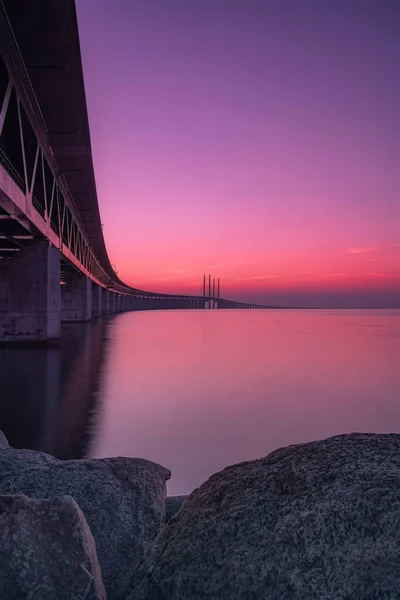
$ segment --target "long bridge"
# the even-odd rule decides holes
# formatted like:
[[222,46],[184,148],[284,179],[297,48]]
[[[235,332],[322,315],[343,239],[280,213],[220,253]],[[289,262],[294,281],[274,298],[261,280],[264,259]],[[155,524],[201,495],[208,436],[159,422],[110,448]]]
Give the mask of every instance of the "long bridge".
[[29,342],[44,341],[59,338],[61,321],[86,321],[101,315],[129,310],[191,308],[268,308],[260,305],[242,303],[204,294],[199,296],[162,294],[138,289],[126,284],[117,275],[110,262],[105,245],[96,190],[75,4],[74,0],[0,0],[0,342]]

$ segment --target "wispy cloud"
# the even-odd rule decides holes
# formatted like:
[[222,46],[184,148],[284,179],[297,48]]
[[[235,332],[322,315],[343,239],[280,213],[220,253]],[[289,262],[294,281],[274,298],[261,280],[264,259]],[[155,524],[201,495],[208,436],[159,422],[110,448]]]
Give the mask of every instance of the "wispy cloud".
[[198,282],[193,282],[191,283],[187,283],[183,285],[182,286],[182,287],[187,288],[197,288],[202,291],[203,287],[202,283],[200,286]]
[[237,277],[234,279],[239,280],[264,280],[274,278],[278,278],[281,276],[275,275],[255,275],[257,276],[241,277]]
[[236,265],[237,264],[248,264],[248,261],[242,260],[241,261],[237,261]]
[[152,280],[165,280],[180,279],[182,274],[184,274],[187,276],[200,276],[200,273],[187,270],[173,270],[170,275],[168,275],[157,277],[152,278]]
[[354,274],[348,273],[327,273],[323,274],[320,274],[320,277],[324,278],[337,277],[354,277]]
[[346,252],[352,254],[372,253],[383,250],[396,248],[400,248],[400,244],[385,244],[387,245],[375,246],[357,247],[353,247],[346,249]]
[[355,254],[368,253],[375,252],[381,249],[383,247],[377,246],[372,246],[370,247],[356,247],[348,248],[346,251],[351,254]]
[[212,269],[227,266],[223,264],[215,264],[213,265],[206,265],[204,268]]
[[371,277],[385,277],[386,275],[385,273],[381,272],[364,272],[360,273],[331,273],[321,274],[320,277],[325,278],[346,277],[350,277],[354,279],[358,278]]

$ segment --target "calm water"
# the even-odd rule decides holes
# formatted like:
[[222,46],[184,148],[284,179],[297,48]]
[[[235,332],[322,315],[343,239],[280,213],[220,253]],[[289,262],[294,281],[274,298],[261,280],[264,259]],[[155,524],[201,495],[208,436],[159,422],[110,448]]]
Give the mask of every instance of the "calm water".
[[400,310],[384,311],[199,311],[138,312],[122,314],[87,325],[69,325],[64,328],[60,349],[0,349],[0,426],[14,446],[41,449],[64,459],[81,457],[140,456],[159,462],[172,470],[169,494],[188,493],[214,472],[229,464],[263,456],[280,446],[352,431],[400,432]]

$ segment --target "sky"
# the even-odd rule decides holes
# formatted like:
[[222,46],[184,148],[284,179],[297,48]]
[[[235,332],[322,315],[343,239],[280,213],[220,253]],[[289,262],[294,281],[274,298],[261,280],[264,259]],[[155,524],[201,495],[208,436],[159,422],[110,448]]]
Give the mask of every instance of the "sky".
[[400,2],[396,0],[77,0],[81,47],[98,197],[108,252],[120,278],[138,288],[163,292],[200,294],[204,272],[220,279],[223,298],[285,306],[400,307]]

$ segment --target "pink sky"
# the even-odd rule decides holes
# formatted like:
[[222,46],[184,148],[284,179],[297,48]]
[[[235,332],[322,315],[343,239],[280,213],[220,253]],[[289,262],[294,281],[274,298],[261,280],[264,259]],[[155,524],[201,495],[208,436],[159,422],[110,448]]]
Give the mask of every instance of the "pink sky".
[[204,272],[220,278],[223,297],[288,305],[324,305],[400,306],[400,81],[397,62],[400,51],[400,6],[395,0],[270,0],[77,0],[78,16],[98,195],[108,252],[121,278],[139,288],[180,293],[200,293]]

